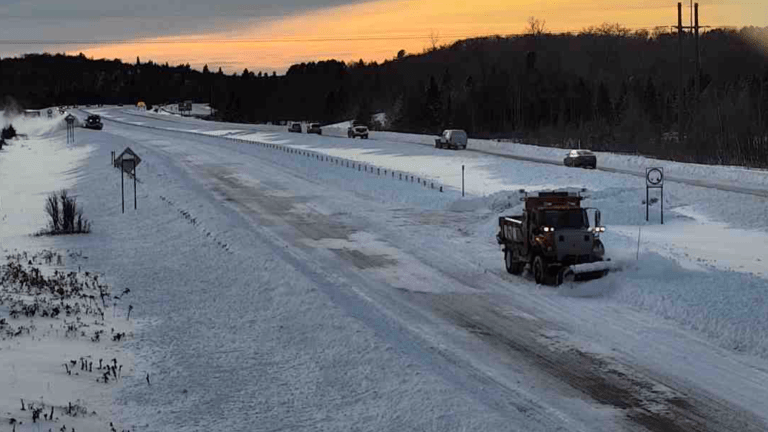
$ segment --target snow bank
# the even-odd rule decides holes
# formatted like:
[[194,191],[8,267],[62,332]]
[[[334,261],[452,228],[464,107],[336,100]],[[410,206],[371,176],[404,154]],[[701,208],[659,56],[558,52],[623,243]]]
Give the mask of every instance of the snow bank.
[[[69,173],[85,159],[91,150],[89,146],[66,147],[64,136],[54,134],[44,138],[32,136],[28,139],[12,140],[0,153],[0,220],[0,239],[3,243],[3,247],[25,247],[30,243],[24,238],[46,227],[47,220],[44,211],[44,200],[48,193],[73,186],[75,178]],[[40,126],[39,130],[50,130],[44,128],[51,123]]]
[[[53,134],[59,131],[66,130],[66,122],[64,118],[68,112],[64,115],[60,115],[55,110],[54,118],[49,118],[44,115],[40,117],[26,117],[22,116],[8,117],[2,116],[0,122],[2,122],[2,128],[12,124],[18,134],[25,134],[30,137],[35,136],[44,136]],[[82,121],[78,116],[73,114],[76,119],[75,126],[82,126]]]
[[[613,292],[612,299],[620,303],[634,306],[702,333],[722,346],[740,352],[768,358],[768,335],[765,331],[768,327],[768,304],[765,300],[768,289],[768,284],[765,279],[746,273],[716,270],[711,267],[702,271],[685,269],[677,261],[656,253],[642,252],[634,266],[627,266],[623,273],[616,274],[613,281],[621,287]],[[612,245],[616,249],[621,239],[617,237],[611,237]],[[627,245],[625,250],[631,253],[632,245]]]
[[[768,171],[734,166],[705,165],[667,161],[636,155],[628,155],[605,152],[595,152],[597,156],[598,166],[625,171],[644,176],[646,167],[663,167],[666,178],[671,179],[700,180],[719,183],[737,187],[751,187],[768,189]],[[469,139],[467,148],[494,154],[521,157],[561,165],[569,149],[529,145],[519,143],[477,139]],[[433,146],[435,136],[389,132],[374,132],[371,137],[376,139],[393,140]]]
[[468,212],[481,210],[509,214],[512,210],[522,206],[520,199],[524,194],[519,191],[501,191],[486,196],[462,198],[450,203],[445,209],[449,211]]

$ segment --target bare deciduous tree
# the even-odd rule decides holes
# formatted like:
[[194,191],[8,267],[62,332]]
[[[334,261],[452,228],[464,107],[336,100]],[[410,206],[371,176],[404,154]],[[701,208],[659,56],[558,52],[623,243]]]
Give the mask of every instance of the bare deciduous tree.
[[436,31],[432,30],[430,32],[429,38],[432,50],[436,50],[438,47],[439,42],[440,38],[439,37],[439,32],[434,32]]
[[527,33],[536,36],[543,35],[546,31],[545,26],[546,20],[540,20],[533,16],[530,16],[527,21],[528,25],[526,29]]

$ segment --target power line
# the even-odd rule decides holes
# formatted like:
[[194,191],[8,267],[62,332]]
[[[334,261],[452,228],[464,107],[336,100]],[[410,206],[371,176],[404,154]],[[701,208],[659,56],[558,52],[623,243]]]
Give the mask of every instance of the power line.
[[[298,38],[258,38],[208,39],[195,38],[191,39],[171,39],[167,40],[157,39],[144,40],[140,39],[115,39],[93,40],[64,40],[42,39],[21,39],[17,40],[9,39],[0,40],[0,45],[112,45],[135,44],[151,44],[164,45],[185,44],[238,43],[259,44],[282,43],[340,42],[359,41],[404,40],[430,40],[433,36],[425,35],[396,35],[392,36],[362,36],[340,37]],[[500,32],[493,34],[467,34],[463,33],[438,35],[440,39],[464,39],[500,36],[505,37],[523,36],[528,33],[511,33],[505,34]],[[649,30],[654,30],[662,28],[676,28],[676,26],[649,26],[645,27],[621,27],[630,31]],[[586,27],[578,30],[549,30],[548,34],[578,34],[590,28]]]

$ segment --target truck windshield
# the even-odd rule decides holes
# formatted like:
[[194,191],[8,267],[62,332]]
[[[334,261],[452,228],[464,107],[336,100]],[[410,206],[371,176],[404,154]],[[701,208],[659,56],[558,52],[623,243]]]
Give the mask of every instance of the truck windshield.
[[587,214],[583,209],[569,209],[571,210],[544,211],[544,216],[543,225],[561,229],[582,229],[590,227]]

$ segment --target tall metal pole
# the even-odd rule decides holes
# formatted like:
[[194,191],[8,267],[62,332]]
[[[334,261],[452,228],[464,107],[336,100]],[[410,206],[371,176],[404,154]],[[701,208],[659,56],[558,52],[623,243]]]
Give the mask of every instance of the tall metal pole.
[[134,157],[133,162],[133,169],[134,189],[134,208],[136,211],[137,207],[137,201],[136,182],[137,184],[136,175],[136,160]]
[[462,197],[464,197],[464,175],[465,167],[466,166],[462,165]]
[[697,2],[695,5],[695,24],[694,28],[695,36],[695,47],[696,69],[696,75],[695,79],[696,87],[696,93],[697,101],[700,93],[700,77],[701,73],[699,39],[699,16],[698,18],[699,5]]
[[693,27],[693,0],[690,0],[690,11],[689,16],[690,22],[690,26]]
[[683,39],[682,16],[682,3],[678,2],[677,6],[678,8],[678,29],[679,51],[679,84],[678,107],[678,141],[682,140],[684,135],[683,108],[683,94],[684,90],[683,77]]
[[125,162],[121,160],[121,167],[120,165],[121,173],[121,191],[122,209],[122,213],[124,213],[124,178],[123,174],[124,170],[123,167]]

